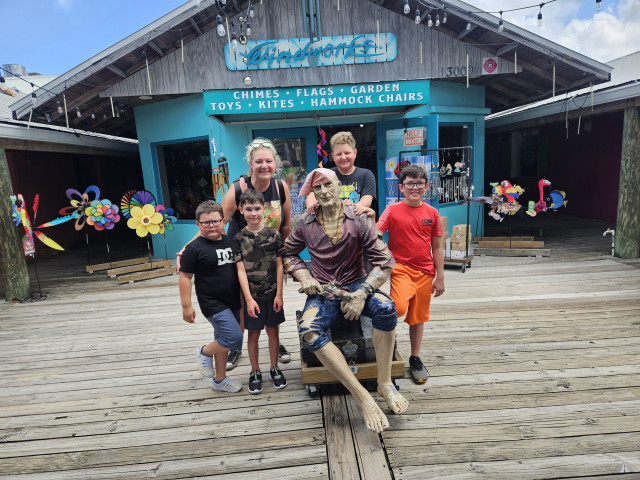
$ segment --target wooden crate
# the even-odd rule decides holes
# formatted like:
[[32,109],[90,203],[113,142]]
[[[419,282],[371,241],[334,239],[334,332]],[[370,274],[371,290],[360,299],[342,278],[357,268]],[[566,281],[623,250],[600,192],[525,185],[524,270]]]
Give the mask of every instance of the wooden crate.
[[[340,383],[324,366],[316,367],[307,367],[302,364],[302,383],[305,385],[314,385],[330,383]],[[378,376],[377,362],[356,363],[357,371],[355,375],[358,380],[375,380]],[[405,363],[399,352],[395,349],[392,363],[391,374],[391,378],[405,378]]]

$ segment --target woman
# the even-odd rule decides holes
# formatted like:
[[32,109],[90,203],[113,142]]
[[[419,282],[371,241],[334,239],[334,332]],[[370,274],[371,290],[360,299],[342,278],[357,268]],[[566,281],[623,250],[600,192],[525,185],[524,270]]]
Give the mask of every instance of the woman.
[[[257,138],[246,147],[246,157],[249,167],[249,172],[234,181],[231,187],[224,196],[221,203],[223,208],[225,222],[229,222],[227,233],[232,239],[246,224],[244,218],[238,210],[239,198],[241,193],[248,188],[252,188],[263,193],[266,205],[264,216],[266,225],[278,229],[284,241],[289,234],[290,230],[291,201],[288,187],[284,181],[273,178],[280,165],[280,158],[270,140],[263,138]],[[241,355],[241,350],[231,350],[228,357],[227,370],[235,368]],[[279,358],[282,363],[290,362],[290,356],[283,345],[279,345]]]

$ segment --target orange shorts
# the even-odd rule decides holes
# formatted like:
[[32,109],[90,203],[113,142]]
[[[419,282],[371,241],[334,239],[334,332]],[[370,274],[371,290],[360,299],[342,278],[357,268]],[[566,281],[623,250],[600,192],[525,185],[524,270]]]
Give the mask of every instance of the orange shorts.
[[396,307],[398,318],[402,317],[406,312],[405,324],[414,325],[427,322],[429,319],[429,313],[432,290],[432,284],[434,277],[397,262],[391,273],[391,295]]

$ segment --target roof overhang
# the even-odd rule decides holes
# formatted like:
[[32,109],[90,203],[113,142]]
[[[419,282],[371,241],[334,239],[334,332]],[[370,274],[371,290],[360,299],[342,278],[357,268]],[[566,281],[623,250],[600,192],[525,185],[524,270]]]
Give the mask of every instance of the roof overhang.
[[[44,121],[44,113],[49,113],[54,124],[65,125],[65,115],[57,113],[56,102],[60,100],[71,114],[78,104],[84,113],[82,117],[68,115],[70,127],[128,137],[136,137],[135,121],[130,107],[177,97],[182,95],[166,95],[145,99],[135,96],[112,98],[104,96],[106,89],[167,55],[216,27],[217,8],[213,0],[203,0],[198,4],[190,1],[59,77],[38,92],[34,103],[30,96],[10,105],[15,119],[25,118],[31,111],[35,121]],[[485,86],[486,105],[493,113],[586,86],[610,80],[611,67],[552,42],[507,22],[503,31],[498,30],[499,18],[458,0],[435,1],[421,0],[422,4],[437,8],[447,7],[448,22],[437,27],[439,31],[455,39],[481,49],[489,56],[496,56],[517,64],[523,70],[517,74],[485,75],[470,78],[471,84]],[[404,0],[368,0],[380,7],[405,17],[403,10]],[[249,1],[227,1],[227,14],[230,19],[246,10]],[[438,81],[467,82],[465,77],[437,78]],[[465,29],[470,18],[474,27],[469,30]],[[426,23],[426,10],[422,17],[422,24]],[[89,114],[97,113],[94,119]],[[118,104],[113,108],[112,101]]]

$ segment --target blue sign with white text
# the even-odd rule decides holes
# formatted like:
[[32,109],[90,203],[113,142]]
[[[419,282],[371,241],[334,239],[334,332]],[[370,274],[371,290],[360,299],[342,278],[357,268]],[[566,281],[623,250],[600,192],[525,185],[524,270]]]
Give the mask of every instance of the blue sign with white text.
[[224,48],[226,67],[232,71],[245,70],[292,68],[383,62],[389,62],[395,59],[397,55],[397,39],[393,33],[380,33],[323,37],[313,42],[308,38],[301,38],[249,41],[244,45],[238,44],[236,48],[231,48],[228,42]]
[[261,89],[219,90],[202,92],[206,115],[262,113],[325,110],[353,108],[385,107],[399,105],[419,105],[429,103],[430,91],[430,80],[405,81],[338,85]]

